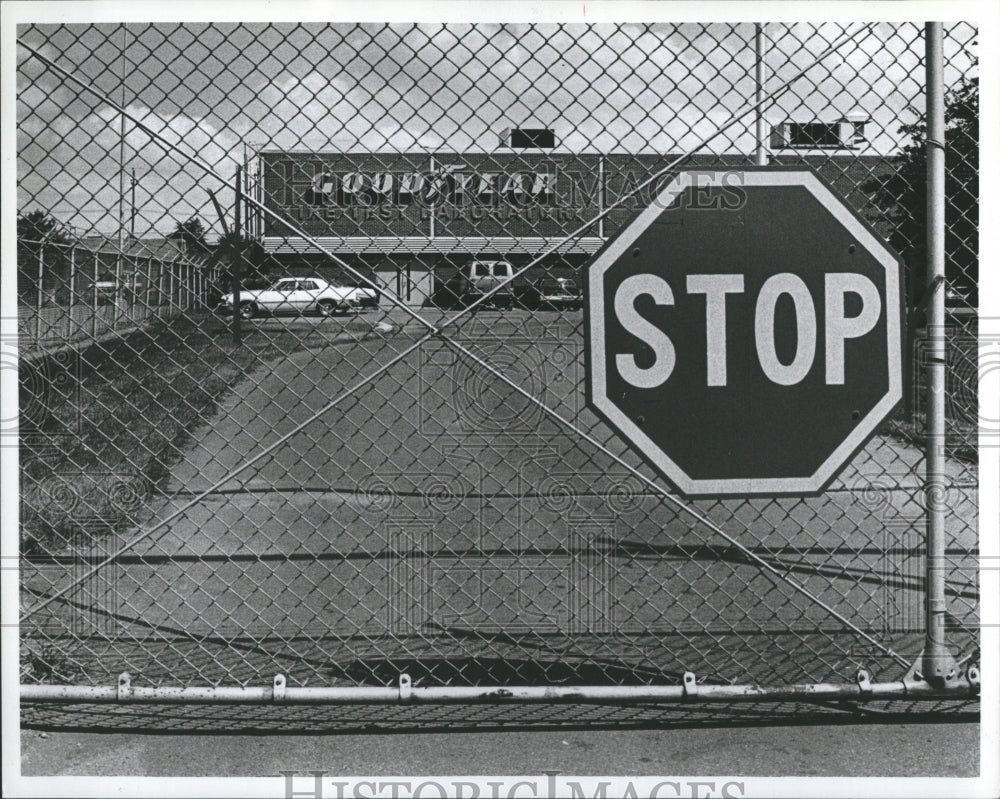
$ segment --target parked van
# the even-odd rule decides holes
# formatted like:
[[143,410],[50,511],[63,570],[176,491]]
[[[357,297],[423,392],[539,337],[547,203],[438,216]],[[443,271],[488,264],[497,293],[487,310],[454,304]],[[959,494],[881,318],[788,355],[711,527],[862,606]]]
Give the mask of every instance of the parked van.
[[498,286],[504,286],[491,296],[487,302],[495,307],[510,308],[513,304],[513,287],[510,281],[515,271],[512,264],[503,260],[474,260],[465,264],[445,285],[445,294],[450,301],[463,307],[467,306]]

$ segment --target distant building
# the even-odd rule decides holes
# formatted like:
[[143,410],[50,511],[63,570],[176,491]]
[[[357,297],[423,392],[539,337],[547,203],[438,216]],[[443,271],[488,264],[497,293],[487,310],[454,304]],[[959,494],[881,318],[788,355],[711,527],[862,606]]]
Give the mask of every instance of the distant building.
[[120,246],[117,236],[86,236],[77,240],[77,246],[90,251],[111,254],[123,254],[132,258],[151,258],[160,260],[185,261],[200,263],[206,259],[207,253],[188,253],[181,239],[169,237],[134,238],[126,237]]
[[169,237],[137,238],[127,237],[120,246],[118,237],[106,236],[87,236],[76,240],[77,252],[82,251],[92,253],[98,266],[100,280],[113,279],[117,269],[122,279],[128,274],[144,272],[149,265],[169,262],[182,267],[201,268],[208,260],[209,256],[208,252],[187,253],[181,240]]
[[[351,279],[322,250],[329,251],[409,304],[422,304],[434,292],[436,283],[463,262],[472,258],[503,258],[522,266],[557,244],[553,257],[539,267],[562,271],[578,269],[655,197],[659,181],[631,196],[636,188],[680,158],[680,154],[527,153],[506,151],[491,153],[381,153],[295,152],[262,150],[257,156],[256,199],[273,213],[247,213],[248,232],[261,241],[266,252],[290,271],[314,271],[333,278]],[[869,202],[861,184],[893,169],[891,158],[852,154],[792,150],[772,155],[771,163],[810,166],[864,216]],[[681,159],[682,168],[726,169],[750,166],[753,160],[744,155],[698,154]]]

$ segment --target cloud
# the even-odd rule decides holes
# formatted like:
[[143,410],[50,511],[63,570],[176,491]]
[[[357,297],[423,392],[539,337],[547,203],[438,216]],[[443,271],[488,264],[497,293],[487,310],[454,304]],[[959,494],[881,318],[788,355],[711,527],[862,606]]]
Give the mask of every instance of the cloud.
[[[17,68],[15,84],[18,100],[16,114],[18,125],[27,124],[54,123],[65,117],[77,119],[93,111],[99,104],[99,98],[93,94],[85,91],[49,67],[19,42],[17,49]],[[42,56],[56,62],[60,61],[62,54],[55,46],[43,42],[31,42]]]
[[[136,176],[137,235],[171,232],[176,221],[200,214],[210,226],[216,221],[207,190],[216,191],[231,205],[233,176],[242,158],[241,140],[203,120],[180,114],[164,116],[140,105],[128,106],[122,139],[122,115],[107,106],[77,121],[65,116],[40,129],[37,120],[22,124],[18,132],[19,167],[18,186],[20,208],[40,207],[84,231],[92,229],[105,233],[115,232],[120,222],[119,199],[123,185],[128,193],[133,170]],[[213,169],[211,174],[183,158],[184,154],[195,155]],[[151,132],[147,133],[131,119],[139,119]]]

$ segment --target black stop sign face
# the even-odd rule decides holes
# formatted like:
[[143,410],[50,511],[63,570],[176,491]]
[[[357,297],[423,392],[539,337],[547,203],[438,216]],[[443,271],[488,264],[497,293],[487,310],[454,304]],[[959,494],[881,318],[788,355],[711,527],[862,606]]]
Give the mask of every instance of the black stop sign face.
[[811,494],[821,491],[901,400],[901,266],[898,258],[811,170],[768,168],[735,172],[684,171],[595,260],[588,274],[588,402],[682,492],[689,495]]

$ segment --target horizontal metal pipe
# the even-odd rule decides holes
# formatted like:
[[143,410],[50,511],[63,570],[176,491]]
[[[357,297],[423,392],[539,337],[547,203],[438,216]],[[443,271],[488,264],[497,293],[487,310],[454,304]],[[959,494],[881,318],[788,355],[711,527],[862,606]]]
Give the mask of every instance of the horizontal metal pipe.
[[627,703],[715,702],[843,699],[857,701],[898,698],[949,698],[978,695],[978,687],[964,681],[943,689],[922,681],[869,683],[863,689],[857,684],[820,683],[770,687],[751,685],[698,685],[688,689],[681,686],[631,686],[413,687],[403,691],[397,687],[286,687],[277,697],[272,687],[131,687],[119,695],[118,688],[105,686],[21,685],[20,692],[21,702],[101,703],[105,702],[223,704],[373,704],[396,703],[439,704],[466,703],[556,703],[560,702]]

